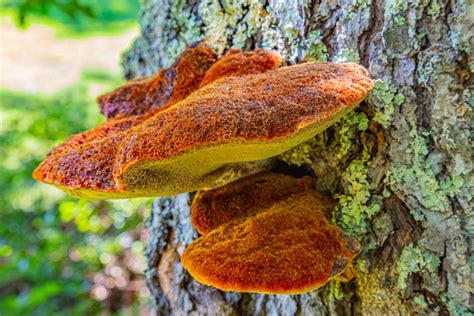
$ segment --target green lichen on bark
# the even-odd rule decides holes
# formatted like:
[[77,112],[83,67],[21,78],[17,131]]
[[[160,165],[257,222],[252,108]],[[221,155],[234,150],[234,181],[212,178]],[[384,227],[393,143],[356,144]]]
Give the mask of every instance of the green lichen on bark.
[[426,272],[426,276],[430,278],[436,278],[440,264],[440,258],[437,256],[429,252],[424,252],[411,244],[404,248],[399,259],[397,263],[397,269],[399,273],[398,284],[399,289],[403,290],[408,287],[407,282],[409,275],[413,273]]
[[335,196],[338,200],[335,212],[337,219],[337,223],[347,232],[353,236],[357,236],[360,238],[365,234],[369,228],[368,222],[381,210],[381,204],[375,199],[371,199],[370,184],[368,180],[368,161],[369,157],[368,153],[364,152],[362,159],[352,161],[351,163],[342,174],[342,182],[344,189],[344,194],[339,194]]
[[[393,164],[390,168],[387,174],[387,181],[391,188],[396,191],[400,190],[402,194],[407,196],[412,195],[421,206],[428,211],[446,212],[448,208],[448,199],[442,189],[435,176],[430,159],[425,157],[429,154],[426,137],[418,133],[415,126],[409,132],[410,147],[406,149],[406,154],[412,156],[409,165]],[[418,214],[419,207],[412,209]]]
[[373,120],[378,123],[387,128],[391,125],[395,111],[404,102],[405,98],[401,93],[397,92],[396,88],[391,84],[379,79],[375,81],[375,85],[370,97],[372,107],[375,112]]
[[309,62],[316,61],[320,61],[324,62],[327,61],[327,48],[323,41],[323,37],[319,30],[314,31],[309,33],[306,42],[306,48],[307,46],[306,54],[304,60]]
[[[165,294],[156,302],[157,306],[167,301],[175,312],[214,311],[224,315],[236,313],[259,315],[264,314],[315,315],[361,313],[382,315],[397,310],[400,314],[419,313],[462,315],[472,311],[474,262],[471,237],[474,233],[474,215],[472,211],[472,196],[474,189],[470,124],[473,120],[474,93],[472,71],[474,67],[472,21],[473,4],[469,1],[458,0],[447,3],[435,0],[423,1],[299,1],[276,0],[268,1],[197,1],[145,0],[141,19],[142,35],[125,55],[124,64],[128,77],[148,75],[169,64],[183,46],[205,38],[220,55],[232,46],[248,49],[259,47],[278,50],[288,64],[304,61],[357,61],[366,66],[377,81],[373,92],[360,108],[323,133],[279,157],[283,161],[301,167],[314,177],[317,189],[337,197],[339,202],[332,217],[345,231],[358,237],[365,249],[356,262],[357,278],[348,284],[334,282],[317,291],[303,295],[291,296],[225,294],[196,284],[183,271],[177,255],[171,262],[176,275],[173,291]],[[159,244],[180,250],[196,236],[184,218],[185,208],[181,198],[168,198],[169,204],[182,205],[164,213],[181,220],[162,220],[175,237],[171,240],[160,234]],[[165,248],[155,247],[154,254],[163,252]],[[156,277],[150,284],[160,286]],[[150,261],[151,272],[157,261]]]

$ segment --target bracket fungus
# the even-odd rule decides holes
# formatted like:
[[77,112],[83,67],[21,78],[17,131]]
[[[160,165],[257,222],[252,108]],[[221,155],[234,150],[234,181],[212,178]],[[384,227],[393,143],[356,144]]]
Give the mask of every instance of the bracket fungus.
[[307,63],[299,65],[283,67],[268,72],[237,77],[225,77],[203,87],[172,107],[158,113],[151,118],[130,129],[118,151],[114,175],[123,190],[132,189],[142,191],[144,195],[168,195],[210,188],[232,164],[248,161],[257,161],[278,155],[305,141],[325,129],[351,110],[363,100],[374,86],[365,68],[353,63],[336,64],[320,63]]
[[241,76],[251,74],[263,73],[269,70],[277,68],[281,63],[281,57],[278,53],[261,49],[256,49],[252,51],[243,51],[239,49],[232,48],[207,71],[199,86],[202,87],[219,79],[230,76]]
[[[119,88],[109,94],[99,98],[109,108],[110,112],[103,107],[102,112],[110,117],[107,121],[93,129],[70,137],[67,141],[53,149],[33,174],[35,179],[55,185],[72,195],[77,197],[98,199],[105,198],[122,198],[143,196],[141,192],[136,193],[130,190],[125,192],[119,190],[112,173],[119,144],[126,135],[128,129],[143,122],[162,109],[171,106],[180,100],[175,96],[159,109],[158,105],[163,98],[158,94],[154,94],[158,101],[150,103],[155,105],[150,107],[146,113],[139,115],[133,115],[143,111],[144,107],[137,106],[137,101],[143,97],[140,91],[136,89],[123,89]],[[267,71],[278,67],[281,62],[279,55],[275,52],[260,50],[249,52],[243,52],[239,50],[233,50],[209,68],[205,65],[208,83],[225,76],[240,75],[245,64],[255,65],[244,69],[247,74]],[[172,68],[176,74],[172,82],[166,83],[182,96],[190,94],[196,87],[195,79],[191,80],[180,80],[193,65],[203,64],[204,56],[208,56],[210,61],[212,54],[209,48],[203,44],[199,44],[186,49]],[[245,169],[253,168],[261,170],[268,166],[269,162],[259,162],[240,166],[240,173],[246,173]],[[121,108],[120,113],[113,117],[111,108]],[[159,77],[162,71],[154,76]],[[132,86],[128,83],[125,87]],[[198,77],[203,79],[202,74]]]
[[103,124],[87,132],[74,136],[53,150],[35,171],[33,175],[35,179],[57,186],[74,196],[99,199],[150,196],[163,196],[216,187],[241,177],[267,169],[273,157],[312,137],[336,121],[365,98],[374,85],[366,70],[357,64],[308,63],[278,68],[281,60],[277,53],[260,50],[246,52],[231,50],[214,64],[214,53],[203,43],[187,49],[173,66],[160,72],[151,78],[130,83],[99,99],[102,111],[109,119]]
[[230,183],[212,190],[206,191],[199,191],[194,198],[192,205],[191,220],[194,227],[200,234],[206,234],[220,226],[233,220],[251,216],[265,210],[276,202],[286,199],[290,195],[297,193],[308,193],[315,196],[315,202],[324,214],[329,215],[335,204],[331,199],[313,190],[314,180],[310,177],[296,178],[282,174],[270,172],[261,172]]
[[77,197],[98,199],[172,195],[183,192],[219,188],[198,193],[192,205],[192,223],[203,236],[191,244],[182,256],[182,263],[197,280],[224,290],[270,293],[299,293],[315,289],[341,274],[361,248],[356,240],[345,235],[326,218],[335,204],[332,200],[312,189],[313,183],[309,176],[299,179],[269,172],[257,173],[270,167],[274,157],[321,132],[359,104],[373,88],[373,83],[363,66],[352,63],[307,63],[279,68],[282,59],[277,53],[258,49],[246,52],[236,49],[230,50],[218,61],[214,52],[203,42],[187,48],[172,66],[159,72],[152,77],[135,80],[98,99],[101,111],[108,119],[92,130],[73,136],[50,152],[33,174],[35,179],[54,185]]
[[118,116],[127,116],[144,114],[152,109],[157,109],[165,107],[183,99],[198,88],[206,72],[215,62],[217,58],[215,52],[203,42],[189,46],[183,51],[172,66],[161,70],[153,76],[132,80],[123,86],[118,88],[114,91],[98,98],[98,101],[101,112],[108,118],[112,118]]
[[[317,289],[343,273],[360,250],[358,241],[343,234],[338,227],[330,223],[325,214],[334,205],[331,200],[315,192],[305,185],[305,179],[297,180],[290,177],[273,174],[254,175],[227,185],[227,189],[220,188],[209,191],[201,192],[201,196],[193,201],[193,212],[200,212],[201,217],[221,217],[223,220],[204,235],[196,240],[186,249],[181,258],[182,264],[197,281],[225,291],[254,292],[272,294],[298,294]],[[261,192],[267,193],[263,198],[264,202],[252,201],[261,207],[255,207],[239,196],[252,196],[248,191],[253,185]],[[300,188],[295,190],[284,197],[281,194],[291,182],[299,184]],[[210,211],[202,213],[201,209],[208,207]],[[222,201],[228,208],[217,206]],[[248,212],[239,212],[248,207],[252,209]],[[215,214],[211,213],[216,208],[220,210]],[[208,198],[216,203],[208,203]],[[277,184],[271,183],[273,178]]]

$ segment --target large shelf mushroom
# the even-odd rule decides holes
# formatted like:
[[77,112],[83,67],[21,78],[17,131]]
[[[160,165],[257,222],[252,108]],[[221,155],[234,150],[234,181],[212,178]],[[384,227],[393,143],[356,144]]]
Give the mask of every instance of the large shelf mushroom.
[[372,81],[363,67],[353,63],[332,64],[326,63],[307,63],[299,65],[283,67],[268,72],[237,77],[225,77],[205,86],[178,103],[131,129],[120,145],[113,175],[124,192],[134,190],[141,192],[144,196],[169,195],[214,187],[216,182],[221,183],[222,176],[242,162],[257,161],[278,155],[301,143],[327,128],[355,107],[367,96],[373,85]]
[[[76,197],[96,199],[105,199],[138,197],[146,195],[143,191],[132,188],[124,189],[120,188],[113,174],[117,153],[122,142],[131,128],[145,121],[164,109],[170,107],[195,90],[220,78],[229,76],[255,73],[267,71],[278,67],[281,62],[280,56],[275,52],[260,50],[249,52],[243,52],[239,50],[232,50],[215,63],[213,58],[214,54],[210,48],[201,43],[185,50],[172,67],[159,72],[154,76],[137,82],[133,81],[105,96],[99,98],[102,111],[109,119],[104,123],[91,130],[72,136],[65,142],[51,151],[33,174],[35,179],[54,185]],[[264,169],[270,162],[263,161],[255,163],[243,164],[237,174],[257,172]],[[206,69],[205,74],[200,70],[196,76],[191,71],[202,68]],[[148,103],[143,105],[136,100],[143,101],[146,97]],[[145,87],[152,87],[150,91],[147,95]],[[159,91],[165,91],[168,96],[163,96]],[[163,98],[169,99],[167,103],[163,104]],[[165,76],[166,73],[173,73],[173,76]],[[168,82],[162,78],[174,79]],[[156,100],[152,101],[152,95]]]
[[[213,53],[204,43],[187,49],[172,68],[160,72],[152,78],[130,83],[99,99],[102,110],[111,119],[95,129],[73,137],[52,151],[34,172],[36,179],[59,187],[74,196],[99,199],[150,196],[163,196],[216,187],[239,178],[268,168],[269,159],[312,137],[335,122],[365,98],[374,85],[363,67],[353,63],[332,64],[328,63],[308,63],[275,69],[281,62],[278,54],[262,50],[247,52],[232,50],[213,65]],[[196,75],[189,79],[189,71],[197,68]]]

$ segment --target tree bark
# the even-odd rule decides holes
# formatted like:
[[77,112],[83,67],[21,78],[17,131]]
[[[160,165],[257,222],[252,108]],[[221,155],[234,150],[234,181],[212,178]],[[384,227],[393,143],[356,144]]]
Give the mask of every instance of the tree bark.
[[411,315],[467,315],[474,311],[474,274],[471,236],[474,234],[472,152],[470,128],[474,103],[473,86],[473,6],[471,1],[420,0],[416,1],[377,0],[303,1],[279,0],[232,1],[222,0],[144,0],[140,19],[142,34],[124,56],[123,63],[127,78],[149,75],[170,64],[185,45],[204,39],[220,54],[232,47],[251,49],[258,47],[278,50],[289,64],[310,60],[355,61],[365,66],[377,81],[375,89],[360,108],[323,133],[278,157],[290,170],[311,175],[316,179],[316,189],[333,196],[338,200],[333,219],[339,226],[362,243],[364,249],[355,262],[357,277],[349,283],[332,281],[319,290],[301,295],[274,295],[227,293],[199,284],[184,271],[179,258],[186,246],[198,237],[190,223],[189,205],[192,194],[156,199],[148,225],[150,237],[147,253],[149,267],[146,275],[157,315]]

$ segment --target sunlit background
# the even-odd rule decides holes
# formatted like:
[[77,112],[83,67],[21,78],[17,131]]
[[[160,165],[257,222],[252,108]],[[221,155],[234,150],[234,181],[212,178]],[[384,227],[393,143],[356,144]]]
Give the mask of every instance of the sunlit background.
[[143,199],[93,202],[71,198],[55,188],[35,182],[31,177],[32,172],[49,150],[72,134],[86,130],[103,121],[95,101],[96,96],[110,90],[122,83],[120,56],[138,33],[139,0],[2,0],[0,19],[0,278],[0,315],[134,315],[147,314],[149,310],[148,293],[143,277],[145,265],[143,250],[146,239],[143,223],[147,215],[151,201]]

